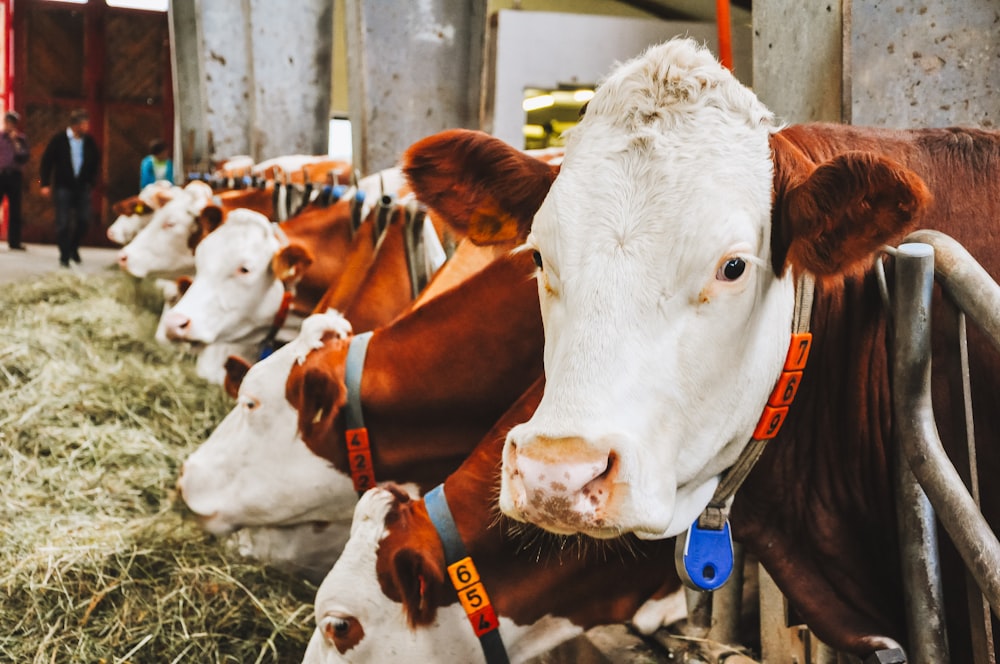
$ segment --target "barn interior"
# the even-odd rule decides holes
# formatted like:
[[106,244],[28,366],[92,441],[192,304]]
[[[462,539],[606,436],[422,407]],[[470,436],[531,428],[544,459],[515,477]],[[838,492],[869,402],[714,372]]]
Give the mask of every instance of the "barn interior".
[[[919,3],[849,0],[804,3],[793,0],[430,0],[388,3],[383,0],[0,0],[0,106],[18,112],[32,151],[23,173],[24,257],[0,247],[0,281],[13,284],[6,322],[12,332],[10,350],[0,352],[0,391],[20,410],[0,412],[6,441],[48,435],[28,425],[33,404],[55,388],[23,391],[34,379],[32,329],[49,330],[48,307],[80,326],[92,317],[85,309],[59,310],[77,298],[109,298],[106,315],[93,313],[94,325],[106,328],[123,320],[122,303],[140,302],[142,324],[87,355],[87,371],[97,377],[124,348],[139,347],[157,372],[151,392],[131,395],[156,407],[120,406],[145,431],[154,417],[168,422],[155,438],[177,437],[176,450],[128,448],[129,459],[166,468],[139,481],[159,484],[155,497],[92,472],[90,491],[110,485],[177,521],[158,522],[148,530],[123,527],[125,547],[95,561],[95,571],[74,567],[59,586],[60,565],[77,555],[55,547],[26,577],[7,575],[23,613],[52,624],[39,631],[13,615],[0,619],[10,636],[0,637],[0,659],[33,653],[34,661],[80,661],[81,653],[110,662],[159,661],[151,648],[190,630],[182,617],[156,623],[154,613],[168,610],[144,596],[129,607],[127,568],[140,559],[143,592],[170,594],[153,579],[160,573],[177,580],[190,561],[164,554],[141,559],[159,545],[154,537],[184,521],[172,487],[180,460],[210,433],[233,402],[196,376],[189,355],[170,355],[150,343],[163,297],[145,282],[115,283],[111,295],[66,279],[29,288],[27,281],[56,270],[55,243],[52,202],[39,190],[38,167],[47,137],[64,130],[70,109],[86,108],[103,158],[84,247],[104,250],[85,266],[90,279],[117,272],[117,245],[107,234],[116,203],[139,193],[139,165],[152,139],[166,140],[175,165],[176,185],[207,177],[229,158],[247,155],[254,164],[285,155],[321,156],[348,162],[359,176],[392,168],[410,144],[449,127],[482,130],[521,150],[559,149],[601,80],[614,66],[671,37],[685,35],[704,43],[785,123],[820,121],[892,128],[964,126],[997,130],[1000,87],[1000,17],[995,0],[929,0]],[[688,630],[641,638],[621,625],[580,636],[530,664],[667,662],[856,664],[861,661],[829,648],[797,620],[769,575],[738,552],[737,580],[708,603],[692,590]],[[176,605],[226,600],[198,615],[257,641],[253,649],[212,650],[207,626],[195,629],[198,646],[170,648],[171,661],[300,661],[313,627],[310,601],[317,585],[241,559],[239,542],[230,541],[215,559],[197,562],[196,579],[177,593]],[[169,532],[169,547],[219,547],[219,542],[200,534]],[[33,593],[64,595],[58,608],[27,610]],[[99,637],[81,635],[88,622],[113,607],[128,619],[109,614]],[[6,452],[12,478],[32,474],[17,452]],[[80,409],[127,390],[110,382]],[[33,499],[11,495],[4,510],[11,519]],[[976,628],[993,644],[988,605]],[[59,371],[73,375],[72,358],[52,355]],[[74,376],[65,389],[86,391],[88,376]],[[16,546],[2,556],[13,570],[19,553]],[[181,381],[190,381],[204,398],[185,393]],[[88,417],[65,428],[87,428],[96,416]],[[5,202],[0,241],[8,241]],[[62,332],[48,340],[54,345],[70,343]],[[176,423],[175,404],[190,422]],[[53,616],[67,606],[72,619]],[[102,537],[93,549],[112,546]]]

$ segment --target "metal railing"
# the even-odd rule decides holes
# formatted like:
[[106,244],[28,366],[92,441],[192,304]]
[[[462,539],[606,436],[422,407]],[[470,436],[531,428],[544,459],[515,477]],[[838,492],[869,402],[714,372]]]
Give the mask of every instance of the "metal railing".
[[[970,587],[969,601],[973,649],[976,664],[994,663],[990,609],[1000,617],[1000,543],[979,509],[974,439],[969,398],[968,360],[965,342],[965,314],[971,318],[996,347],[1000,350],[1000,286],[958,242],[940,232],[924,230],[909,235],[896,252],[896,294],[894,298],[895,348],[893,363],[893,404],[898,446],[906,464],[898,463],[897,495],[911,662],[948,662],[948,646],[942,629],[944,621],[937,557],[934,514],[951,538],[977,588]],[[963,367],[958,379],[951,381],[961,393],[956,403],[965,404],[964,425],[968,444],[968,467],[958,471],[941,443],[931,401],[931,301],[935,276],[944,293],[956,307],[948,336],[959,346],[956,355]]]

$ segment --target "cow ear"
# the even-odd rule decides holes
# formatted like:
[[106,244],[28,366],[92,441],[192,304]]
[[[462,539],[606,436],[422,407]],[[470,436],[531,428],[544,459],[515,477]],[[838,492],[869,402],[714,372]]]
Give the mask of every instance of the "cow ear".
[[202,237],[215,230],[223,223],[223,211],[218,205],[206,205],[199,214],[197,220],[201,229]]
[[797,270],[806,270],[821,278],[838,279],[866,268],[880,247],[900,240],[911,230],[931,199],[928,188],[917,174],[899,163],[869,152],[847,152],[817,166],[805,180],[792,186],[786,191],[782,201],[780,223],[782,235],[788,238],[786,264]]
[[466,235],[477,244],[494,244],[510,241],[523,241],[529,231],[534,214],[541,205],[558,171],[558,167],[534,158],[483,132],[467,130],[449,130],[425,138],[411,146],[402,157],[402,169],[417,198],[429,208],[436,217],[461,235]]
[[227,359],[224,366],[226,374],[224,381],[224,388],[227,394],[234,399],[236,399],[243,380],[250,368],[250,364],[241,357],[231,355]]
[[174,188],[169,188],[165,189],[152,191],[149,200],[150,205],[156,209],[164,206],[174,198],[178,190]]
[[286,387],[286,397],[289,402],[298,412],[298,428],[308,447],[317,453],[323,442],[332,439],[336,419],[346,401],[346,388],[341,377],[321,361],[312,361],[308,358],[304,365],[293,365]]
[[394,580],[400,593],[410,626],[414,629],[418,626],[431,624],[435,617],[437,607],[440,603],[444,577],[444,571],[439,562],[433,559],[426,551],[413,548],[404,548],[395,553],[392,566]]
[[298,282],[303,276],[305,271],[313,262],[313,257],[310,251],[304,246],[298,243],[292,243],[279,249],[272,258],[272,267],[275,277],[287,285],[292,285]]

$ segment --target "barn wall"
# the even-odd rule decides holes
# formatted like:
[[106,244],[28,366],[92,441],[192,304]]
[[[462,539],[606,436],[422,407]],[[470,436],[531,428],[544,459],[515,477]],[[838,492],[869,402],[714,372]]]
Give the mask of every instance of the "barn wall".
[[[293,12],[283,0],[172,0],[173,48],[179,97],[186,98],[191,90],[191,99],[178,106],[177,123],[183,146],[190,149],[183,159],[188,167],[203,168],[211,161],[245,153],[257,160],[293,153],[322,154],[326,153],[330,97],[333,0],[296,0]],[[189,37],[192,24],[196,27],[193,43]]]
[[394,165],[407,147],[424,136],[452,127],[477,128],[483,41],[485,29],[485,3],[465,0],[422,0],[418,2],[387,3],[382,0],[347,0],[346,7],[350,110],[353,132],[355,166],[365,174]]
[[928,0],[918,3],[888,3],[881,0],[829,0],[817,3],[802,3],[795,0],[755,0],[753,7],[754,53],[754,89],[764,102],[785,121],[833,120],[862,125],[897,127],[965,125],[995,128],[998,124],[997,94],[1000,90],[1000,8],[995,0]]

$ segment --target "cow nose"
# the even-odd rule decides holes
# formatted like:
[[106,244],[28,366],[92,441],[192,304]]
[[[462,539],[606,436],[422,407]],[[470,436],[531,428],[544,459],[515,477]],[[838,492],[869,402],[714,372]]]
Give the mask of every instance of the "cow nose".
[[614,494],[614,486],[619,470],[618,456],[610,446],[576,437],[555,438],[535,437],[518,442],[511,441],[504,460],[504,479],[508,482],[510,498],[516,515],[550,530],[574,532],[581,526],[592,526],[600,523]]
[[191,319],[182,313],[172,311],[168,311],[164,316],[164,324],[166,335],[169,339],[178,340],[183,340],[187,338],[191,327]]

